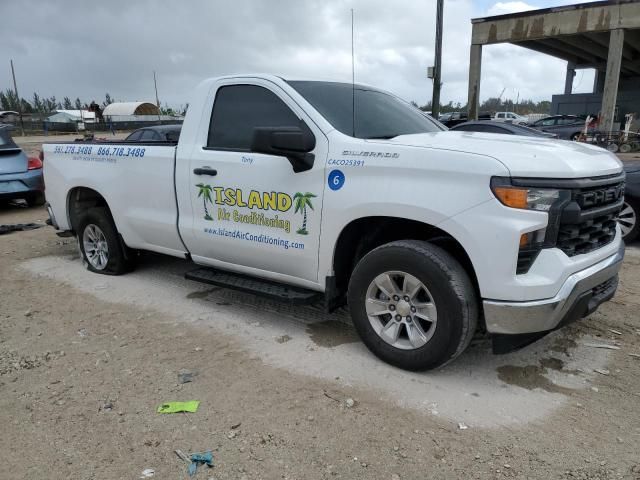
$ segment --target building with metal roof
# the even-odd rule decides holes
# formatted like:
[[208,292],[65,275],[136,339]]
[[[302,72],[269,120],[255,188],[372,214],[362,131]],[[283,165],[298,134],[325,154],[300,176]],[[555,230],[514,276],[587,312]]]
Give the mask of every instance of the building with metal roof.
[[[567,61],[567,69],[564,94],[554,96],[552,113],[600,114],[600,130],[611,131],[623,121],[625,113],[640,112],[640,0],[612,0],[571,5],[490,17],[473,19],[470,59],[468,102],[469,118],[477,118],[479,104],[482,50],[485,45],[509,43],[559,58]],[[595,68],[596,74],[592,94],[572,94],[572,87],[576,69]]]
[[159,115],[160,113],[158,106],[150,102],[114,102],[105,107],[102,113],[104,117],[111,116],[155,115]]

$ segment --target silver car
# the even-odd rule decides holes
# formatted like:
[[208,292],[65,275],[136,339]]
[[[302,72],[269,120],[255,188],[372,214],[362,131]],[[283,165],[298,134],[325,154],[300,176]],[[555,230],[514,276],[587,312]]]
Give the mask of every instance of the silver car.
[[10,129],[0,126],[0,201],[23,199],[30,206],[43,205],[45,200],[44,193],[44,184],[42,170],[43,164],[39,158],[28,158],[21,148],[16,145],[10,134]]

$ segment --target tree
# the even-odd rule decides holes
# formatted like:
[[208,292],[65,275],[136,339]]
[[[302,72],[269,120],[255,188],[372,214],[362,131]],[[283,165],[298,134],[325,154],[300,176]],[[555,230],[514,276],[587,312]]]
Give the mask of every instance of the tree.
[[3,91],[0,91],[0,108],[2,108],[2,110],[10,110],[9,105],[8,99]]
[[21,108],[23,113],[33,113],[33,111],[34,111],[32,106],[28,101],[23,98],[20,99]]
[[103,106],[105,107],[110,104],[114,102],[113,101],[109,93],[106,93],[105,96],[105,101],[103,102]]
[[56,110],[57,108],[57,102],[55,96],[53,96],[49,98],[43,100],[45,111],[48,112],[52,112]]
[[33,99],[33,108],[35,112],[40,113],[44,113],[44,108],[43,103],[41,99],[38,94],[34,92]]
[[315,198],[317,196],[309,192],[304,193],[297,192],[294,196],[295,205],[295,209],[294,213],[298,213],[300,211],[303,215],[303,223],[300,229],[297,230],[297,234],[306,235],[309,233],[306,228],[307,224],[307,206],[312,210],[314,210],[313,206],[311,202],[311,198]]
[[76,98],[75,103],[75,109],[77,110],[81,110],[83,109],[83,105],[79,98]]
[[70,98],[65,96],[63,100],[63,108],[67,110],[71,110],[73,109],[73,105],[70,99]]
[[205,220],[213,220],[213,218],[211,217],[207,208],[207,202],[213,203],[211,195],[212,189],[211,185],[207,185],[200,183],[195,186],[199,188],[198,198],[202,197],[205,214]]

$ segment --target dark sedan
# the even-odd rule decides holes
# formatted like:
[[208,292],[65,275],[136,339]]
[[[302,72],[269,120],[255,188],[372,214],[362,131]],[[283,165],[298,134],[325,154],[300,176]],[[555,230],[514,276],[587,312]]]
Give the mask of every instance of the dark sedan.
[[147,127],[136,130],[126,137],[125,141],[140,142],[177,142],[179,138],[182,126],[181,124],[173,124],[171,125],[159,125]]
[[625,205],[619,215],[618,219],[625,242],[629,242],[635,240],[638,236],[640,227],[638,221],[638,217],[640,214],[640,161],[626,161],[624,165],[626,176]]
[[42,162],[39,158],[33,157],[29,158],[15,143],[11,137],[9,128],[0,127],[0,201],[23,199],[31,206],[41,205],[45,202],[44,191],[44,184],[42,172]]
[[552,138],[557,138],[557,135],[545,132],[524,126],[505,122],[485,121],[476,121],[466,122],[452,127],[450,130],[455,131],[479,132],[505,134]]
[[[557,134],[560,139],[571,140],[577,140],[584,131],[585,125],[585,119],[574,115],[556,115],[544,118],[543,118],[532,123],[529,126],[538,130],[545,132]],[[589,129],[589,133],[593,131],[593,129]]]

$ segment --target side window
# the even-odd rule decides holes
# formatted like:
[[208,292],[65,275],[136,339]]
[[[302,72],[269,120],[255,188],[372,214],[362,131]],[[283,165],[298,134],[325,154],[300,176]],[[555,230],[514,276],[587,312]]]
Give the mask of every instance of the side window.
[[505,114],[503,113],[498,113],[497,116],[497,118],[505,118]]
[[543,126],[551,126],[555,125],[556,118],[549,118],[549,119],[542,120],[540,124]]
[[490,133],[506,134],[511,133],[506,129],[499,127],[491,125],[485,125],[481,127],[483,127],[483,131]]
[[461,125],[461,126],[453,128],[454,131],[476,131],[477,127],[473,125]]
[[246,151],[250,150],[254,128],[259,127],[300,127],[301,121],[281,99],[264,87],[249,85],[222,86],[217,92],[213,108],[209,129],[207,147],[223,149]]
[[575,118],[569,117],[565,117],[558,119],[557,123],[560,125],[568,125],[573,124],[578,122],[579,121]]
[[139,141],[143,131],[138,131],[134,132],[128,136],[126,140],[129,141]]
[[170,131],[166,133],[166,137],[167,141],[176,142],[180,141],[179,140],[180,134],[180,130],[176,130],[178,131]]
[[144,130],[144,131],[141,138],[142,141],[159,141],[160,137],[158,133],[152,130]]

